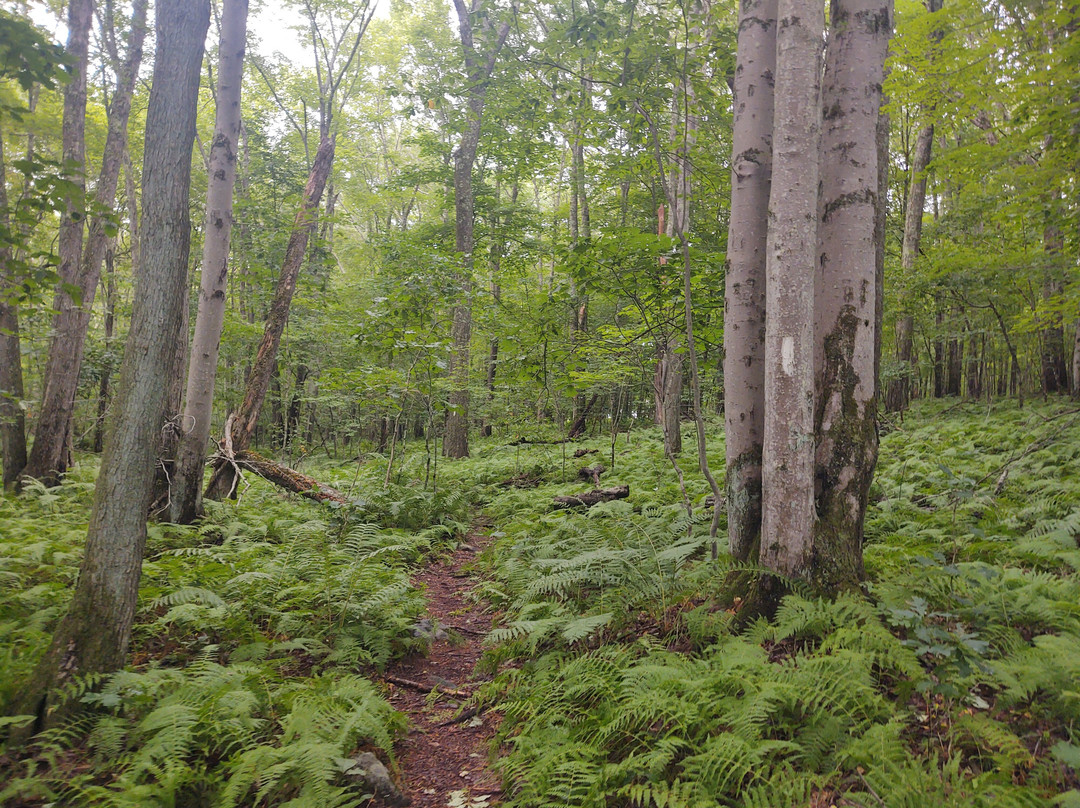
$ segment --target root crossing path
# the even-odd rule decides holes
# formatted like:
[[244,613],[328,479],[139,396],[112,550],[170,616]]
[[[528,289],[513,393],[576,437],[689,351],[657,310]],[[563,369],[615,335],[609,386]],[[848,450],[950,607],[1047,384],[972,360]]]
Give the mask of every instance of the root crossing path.
[[483,680],[474,670],[483,650],[483,637],[491,629],[493,616],[468,596],[475,584],[465,569],[492,539],[485,531],[491,526],[481,518],[475,521],[467,535],[448,561],[430,566],[413,579],[425,590],[429,611],[417,630],[432,634],[428,655],[407,658],[390,667],[385,676],[393,706],[408,715],[410,728],[407,738],[398,746],[398,760],[402,774],[402,791],[410,798],[412,808],[485,808],[498,804],[501,793],[499,777],[487,767],[491,742],[501,717],[492,712],[475,713],[471,695]]

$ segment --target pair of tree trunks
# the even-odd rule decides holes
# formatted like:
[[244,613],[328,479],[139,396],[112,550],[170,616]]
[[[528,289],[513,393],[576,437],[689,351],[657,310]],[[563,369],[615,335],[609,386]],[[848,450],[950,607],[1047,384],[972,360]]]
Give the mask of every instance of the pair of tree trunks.
[[862,576],[861,540],[863,515],[877,453],[876,423],[881,213],[879,122],[884,59],[893,25],[890,0],[842,0],[833,3],[823,79],[821,67],[825,20],[821,0],[761,0],[741,5],[736,76],[732,207],[728,257],[725,372],[729,526],[731,555],[769,570],[757,583],[758,610],[769,612],[790,581],[804,581],[817,591],[832,592],[857,586]]
[[[264,333],[247,379],[244,401],[234,416],[229,437],[235,452],[246,451],[251,444],[260,413],[277,361],[278,350],[288,317],[299,274],[310,238],[316,227],[318,208],[332,168],[335,151],[335,140],[330,137],[321,140],[305,188],[302,205],[295,218],[274,297],[264,328]],[[217,500],[233,496],[239,481],[235,466],[222,457],[214,463],[214,470],[204,496]]]
[[158,0],[156,7],[156,56],[146,122],[142,211],[143,235],[140,271],[137,275],[132,319],[92,509],[84,556],[70,609],[60,623],[26,690],[15,700],[16,713],[34,716],[33,721],[15,732],[22,736],[54,723],[67,707],[57,701],[57,688],[77,677],[122,666],[131,634],[146,534],[146,518],[166,402],[167,381],[177,373],[176,352],[186,302],[187,270],[190,237],[189,202],[190,172],[204,41],[209,22],[209,0]]
[[233,194],[236,176],[241,120],[241,92],[249,0],[226,0],[222,11],[215,132],[209,155],[206,222],[199,298],[186,386],[185,402],[181,422],[182,433],[172,474],[172,487],[167,518],[174,523],[190,523],[201,511],[203,472],[210,435],[219,350],[226,305],[226,288],[233,219]]
[[[69,289],[78,285],[86,209],[85,180],[81,172],[69,178],[74,188],[61,215],[58,242],[59,267],[58,272],[62,286],[57,289],[52,327],[55,335],[47,359],[41,408],[30,453],[23,474],[43,481],[49,485],[58,484],[70,461],[71,418],[81,359],[81,339],[76,335],[81,314],[78,307],[89,302],[74,300]],[[68,35],[67,50],[72,60],[72,76],[64,92],[62,131],[62,152],[65,166],[85,168],[85,124],[89,39],[93,13],[93,0],[71,0],[68,10]]]
[[[57,289],[52,340],[47,361],[43,397],[33,445],[23,474],[56,485],[69,466],[74,403],[93,302],[108,242],[107,217],[115,201],[120,171],[127,147],[127,132],[134,89],[142,58],[142,49],[146,31],[147,1],[137,0],[132,5],[127,51],[122,61],[114,46],[110,55],[116,75],[116,86],[108,112],[108,127],[100,172],[93,191],[98,211],[89,211],[85,199],[71,200],[62,221],[59,244],[61,281],[69,287]],[[78,56],[78,75],[65,90],[63,135],[65,159],[85,167],[84,132],[85,128],[87,45],[93,14],[91,0],[72,0],[69,13],[69,49]],[[71,289],[77,289],[78,300],[72,298]],[[107,10],[110,23],[112,18],[110,3]],[[84,241],[84,222],[89,222]]]

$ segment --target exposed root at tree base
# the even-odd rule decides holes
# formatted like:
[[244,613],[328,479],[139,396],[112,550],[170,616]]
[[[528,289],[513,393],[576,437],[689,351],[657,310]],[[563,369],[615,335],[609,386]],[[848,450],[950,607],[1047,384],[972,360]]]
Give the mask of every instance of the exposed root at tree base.
[[[474,583],[464,576],[463,569],[491,539],[480,531],[487,526],[478,521],[448,562],[430,566],[413,579],[425,588],[433,629],[442,628],[449,637],[433,637],[428,655],[409,658],[393,665],[384,678],[388,685],[392,705],[409,716],[410,732],[398,747],[397,755],[403,781],[402,789],[411,799],[413,808],[446,808],[449,804],[478,808],[497,805],[501,790],[499,777],[487,767],[491,742],[501,716],[492,712],[475,711],[471,716],[458,715],[469,700],[463,697],[480,680],[474,670],[483,650],[482,641],[494,618],[467,597]],[[395,686],[395,681],[409,684]]]

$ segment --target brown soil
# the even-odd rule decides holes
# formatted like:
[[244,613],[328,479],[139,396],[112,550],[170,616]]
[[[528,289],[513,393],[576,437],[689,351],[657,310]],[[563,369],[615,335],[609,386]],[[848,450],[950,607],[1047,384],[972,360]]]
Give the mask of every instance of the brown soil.
[[483,650],[483,637],[491,628],[494,615],[468,597],[474,585],[465,569],[492,539],[484,533],[490,525],[478,520],[450,558],[427,568],[413,579],[426,592],[429,619],[448,636],[432,640],[427,656],[412,656],[393,665],[385,675],[391,704],[409,716],[410,731],[397,750],[403,790],[412,801],[413,808],[482,808],[496,805],[501,791],[499,777],[487,767],[492,742],[501,716],[489,711],[472,716],[474,704],[469,695],[485,680],[474,671]]

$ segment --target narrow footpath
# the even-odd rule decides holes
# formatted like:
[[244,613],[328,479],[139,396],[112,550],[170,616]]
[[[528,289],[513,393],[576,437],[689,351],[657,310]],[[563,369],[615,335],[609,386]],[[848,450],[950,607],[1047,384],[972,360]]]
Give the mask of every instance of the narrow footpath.
[[501,716],[487,711],[474,716],[469,708],[471,695],[484,678],[476,676],[475,667],[483,651],[483,639],[492,626],[493,616],[468,597],[475,584],[465,569],[492,540],[486,532],[491,526],[482,519],[475,520],[468,534],[447,561],[427,567],[413,579],[425,592],[429,608],[418,629],[432,637],[428,655],[408,657],[391,666],[383,677],[388,686],[390,704],[409,717],[410,731],[398,748],[398,762],[403,780],[401,787],[414,808],[483,808],[499,804],[500,780],[487,766],[491,742]]

